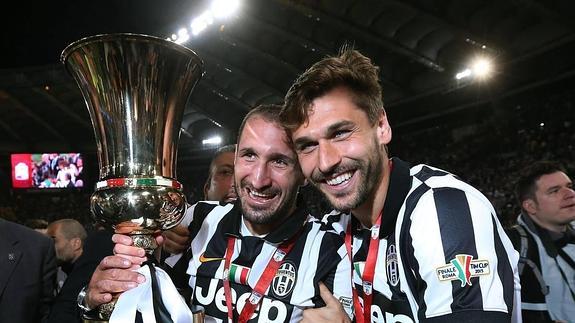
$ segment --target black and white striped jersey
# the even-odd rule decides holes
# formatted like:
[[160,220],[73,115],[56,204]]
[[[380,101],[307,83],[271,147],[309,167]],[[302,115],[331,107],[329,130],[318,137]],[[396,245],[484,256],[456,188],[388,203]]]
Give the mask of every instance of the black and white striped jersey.
[[[408,164],[394,157],[389,189],[384,205],[374,283],[374,294],[371,312],[373,322],[416,322],[433,318],[445,322],[461,322],[473,318],[488,322],[504,322],[510,320],[513,312],[514,321],[520,319],[520,314],[514,304],[519,298],[519,279],[517,273],[518,255],[501,226],[490,202],[477,190],[447,172],[425,165],[419,165],[410,169]],[[371,231],[363,227],[350,215],[334,211],[324,217],[323,222],[343,235],[349,222],[352,221],[354,264],[354,282],[359,295],[363,295],[361,277],[366,260]]]
[[[204,306],[207,322],[227,322],[227,310],[223,285],[224,261],[227,245],[227,238],[231,235],[237,238],[228,277],[231,283],[235,319],[239,316],[237,306],[241,310],[254,287],[279,244],[291,237],[303,227],[298,239],[292,249],[285,257],[260,305],[256,310],[250,322],[300,322],[304,308],[319,307],[324,305],[319,294],[318,282],[324,282],[350,313],[352,305],[351,300],[351,266],[342,238],[334,232],[327,232],[319,221],[312,220],[303,209],[296,210],[291,219],[264,237],[253,237],[242,220],[239,203],[221,206],[215,203],[199,202],[188,209],[183,224],[189,227],[192,240],[190,250],[192,256],[187,269],[189,276],[189,285],[193,288],[192,304]],[[174,259],[167,258],[166,263],[173,263]]]

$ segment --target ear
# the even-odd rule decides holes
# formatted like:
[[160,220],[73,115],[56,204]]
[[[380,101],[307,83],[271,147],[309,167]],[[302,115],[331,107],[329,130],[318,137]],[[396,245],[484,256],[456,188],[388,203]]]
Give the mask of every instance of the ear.
[[523,201],[521,205],[524,210],[529,214],[533,214],[536,213],[537,209],[537,202],[532,199],[527,199]]
[[379,116],[377,123],[377,134],[379,141],[380,144],[387,145],[391,141],[392,137],[392,131],[385,112],[383,111],[382,111]]
[[204,199],[206,199],[207,201],[208,192],[210,184],[209,182],[210,182],[208,179],[204,185],[203,189],[203,193]]
[[80,238],[73,238],[72,241],[71,240],[73,246],[75,250],[82,249],[82,242]]

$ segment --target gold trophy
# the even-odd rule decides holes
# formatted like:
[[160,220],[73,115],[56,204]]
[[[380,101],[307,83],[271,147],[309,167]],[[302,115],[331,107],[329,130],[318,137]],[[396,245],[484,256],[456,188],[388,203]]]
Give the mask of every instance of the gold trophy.
[[[94,129],[99,161],[99,180],[91,197],[91,213],[96,220],[122,234],[131,235],[135,245],[144,248],[150,257],[157,246],[154,235],[177,225],[182,219],[186,209],[186,203],[181,184],[176,180],[176,159],[181,123],[187,101],[194,87],[203,74],[203,62],[192,50],[167,40],[146,35],[132,34],[107,34],[88,37],[75,42],[66,47],[62,53],[61,60],[67,70],[76,80],[85,100]],[[103,320],[108,320],[114,307],[114,302],[100,306],[99,314]]]

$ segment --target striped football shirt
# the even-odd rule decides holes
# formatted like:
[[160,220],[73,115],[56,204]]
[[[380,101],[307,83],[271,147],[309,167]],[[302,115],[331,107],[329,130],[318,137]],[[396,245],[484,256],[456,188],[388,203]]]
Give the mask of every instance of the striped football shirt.
[[[448,172],[425,165],[419,165],[410,169],[408,164],[394,157],[389,187],[383,210],[382,222],[379,235],[380,241],[373,285],[374,293],[371,314],[372,322],[417,322],[421,321],[462,322],[471,319],[488,322],[503,322],[520,319],[519,309],[514,304],[519,298],[519,279],[517,273],[518,255],[500,224],[492,205],[484,195]],[[344,235],[350,221],[353,235],[354,282],[359,295],[363,295],[361,276],[365,265],[370,238],[370,230],[364,227],[350,214],[334,211],[323,218],[323,223]]]
[[[351,266],[342,238],[336,233],[327,231],[319,221],[315,221],[302,209],[297,209],[290,219],[275,230],[264,237],[254,237],[243,223],[239,203],[222,206],[212,202],[199,202],[188,209],[182,224],[189,227],[192,241],[188,254],[190,259],[187,266],[189,285],[192,289],[191,303],[195,306],[202,306],[205,310],[206,322],[227,322],[227,310],[223,285],[224,271],[224,260],[229,236],[237,237],[230,268],[227,274],[231,285],[235,321],[239,316],[238,309],[242,309],[253,288],[264,271],[277,247],[282,242],[290,238],[300,230],[299,236],[292,249],[285,257],[250,322],[300,322],[303,309],[323,306],[319,291],[318,283],[323,281],[340,301],[346,310],[351,314]],[[166,263],[173,264],[175,259],[167,258]]]

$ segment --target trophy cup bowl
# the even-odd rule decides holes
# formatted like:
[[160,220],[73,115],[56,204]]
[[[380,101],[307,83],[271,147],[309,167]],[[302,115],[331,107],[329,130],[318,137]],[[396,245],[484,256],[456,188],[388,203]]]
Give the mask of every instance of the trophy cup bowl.
[[[182,219],[187,206],[181,185],[176,179],[176,159],[181,124],[186,103],[195,85],[203,75],[203,62],[192,50],[167,40],[146,35],[124,33],[91,36],[72,43],[63,50],[60,60],[76,81],[85,100],[94,129],[99,165],[99,179],[89,205],[94,219],[118,233],[130,235],[136,246],[143,247],[150,255],[157,246],[154,235],[177,225]],[[112,303],[110,308],[99,311],[103,319],[108,319],[113,307]]]

